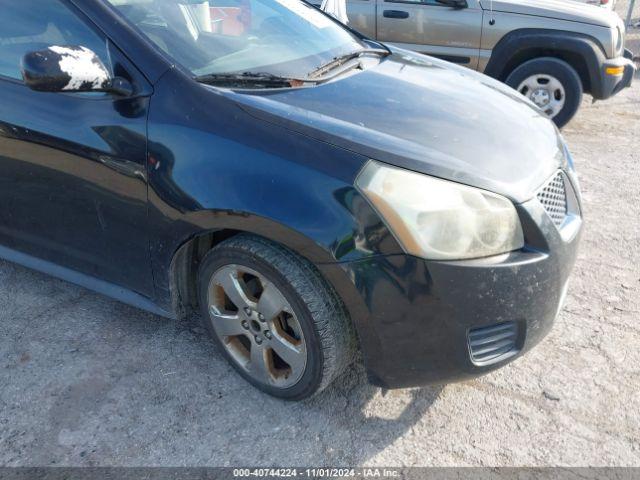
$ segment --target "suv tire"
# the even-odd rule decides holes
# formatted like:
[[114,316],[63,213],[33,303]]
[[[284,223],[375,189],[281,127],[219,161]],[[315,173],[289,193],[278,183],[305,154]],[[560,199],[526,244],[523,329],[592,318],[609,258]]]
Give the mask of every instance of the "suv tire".
[[507,78],[505,83],[529,98],[551,118],[559,128],[565,126],[575,115],[578,110],[582,100],[583,88],[580,78],[576,71],[567,62],[551,57],[545,57],[527,61],[516,68]]

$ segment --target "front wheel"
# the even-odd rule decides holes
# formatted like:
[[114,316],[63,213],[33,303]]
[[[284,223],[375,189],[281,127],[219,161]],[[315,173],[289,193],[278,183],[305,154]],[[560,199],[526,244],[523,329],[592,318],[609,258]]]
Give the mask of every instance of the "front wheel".
[[214,248],[205,256],[199,270],[198,284],[201,313],[205,327],[233,366],[246,380],[265,392],[284,399],[299,400],[314,395],[330,384],[353,361],[354,337],[351,325],[341,301],[309,262],[288,249],[260,237],[242,234],[225,241]]
[[558,127],[563,127],[575,116],[581,103],[583,92],[582,83],[577,73],[567,62],[551,57],[545,57],[531,60],[524,63],[515,69],[507,78],[505,83],[515,89],[535,103],[545,114],[555,122]]

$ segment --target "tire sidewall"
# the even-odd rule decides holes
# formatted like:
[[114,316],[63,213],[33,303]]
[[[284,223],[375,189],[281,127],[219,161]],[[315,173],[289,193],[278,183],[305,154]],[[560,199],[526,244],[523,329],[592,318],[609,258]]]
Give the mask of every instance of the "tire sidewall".
[[563,86],[565,90],[565,105],[558,115],[552,118],[555,124],[560,128],[564,126],[574,117],[578,110],[582,100],[583,90],[582,83],[576,71],[568,64],[561,60],[553,58],[541,58],[528,61],[518,67],[509,75],[505,81],[506,84],[515,89],[527,78],[533,75],[540,74],[545,74],[555,77]]
[[[312,395],[319,387],[322,381],[323,364],[324,360],[319,337],[310,312],[302,299],[280,271],[268,262],[239,248],[222,246],[209,252],[200,266],[198,278],[198,295],[202,324],[225,357],[241,376],[257,388],[271,395],[288,400],[298,400]],[[295,311],[299,324],[303,331],[307,354],[307,359],[304,373],[296,384],[287,388],[279,388],[257,381],[237,363],[227,350],[223,343],[214,330],[208,308],[208,288],[210,280],[215,272],[222,267],[229,264],[235,264],[253,269],[263,275],[279,289]]]

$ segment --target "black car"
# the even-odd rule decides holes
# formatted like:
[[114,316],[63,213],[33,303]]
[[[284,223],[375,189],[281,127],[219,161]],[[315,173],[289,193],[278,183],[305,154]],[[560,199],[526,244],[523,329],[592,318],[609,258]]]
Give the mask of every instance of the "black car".
[[580,194],[570,155],[555,126],[518,93],[485,76],[428,57],[374,43],[299,0],[0,0],[0,257],[59,277],[171,319],[200,311],[205,327],[240,374],[260,389],[282,398],[301,399],[322,390],[362,352],[371,383],[394,388],[471,378],[506,364],[539,342],[549,330],[562,305],[581,230]]

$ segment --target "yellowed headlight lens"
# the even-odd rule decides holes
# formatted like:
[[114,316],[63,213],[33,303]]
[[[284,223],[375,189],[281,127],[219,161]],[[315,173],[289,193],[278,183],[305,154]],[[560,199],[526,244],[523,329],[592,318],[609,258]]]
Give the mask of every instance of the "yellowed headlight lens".
[[370,161],[358,177],[356,185],[383,218],[406,252],[422,258],[451,260],[486,257],[520,249],[525,245],[521,225],[513,203],[502,196],[486,191],[376,162]]

